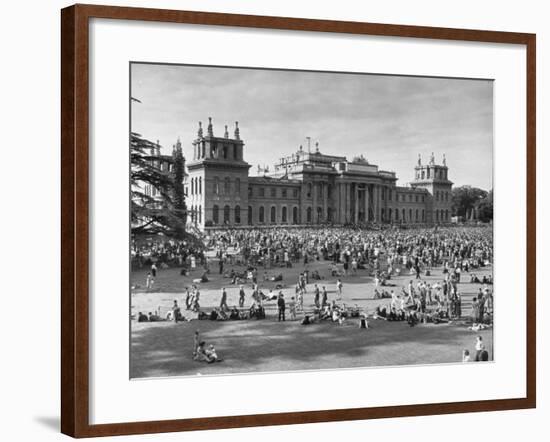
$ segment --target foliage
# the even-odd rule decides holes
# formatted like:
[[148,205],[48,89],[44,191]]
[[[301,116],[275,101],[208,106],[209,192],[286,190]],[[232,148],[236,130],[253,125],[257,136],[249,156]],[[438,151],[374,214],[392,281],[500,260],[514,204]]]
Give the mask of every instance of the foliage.
[[479,213],[479,219],[485,222],[493,220],[493,190],[490,190],[485,197],[480,201],[478,205]]
[[[181,181],[176,185],[177,178],[183,179],[183,170],[176,170],[174,174],[161,170],[158,164],[158,157],[153,153],[158,146],[149,140],[142,138],[140,134],[131,133],[130,150],[131,171],[130,175],[131,193],[131,212],[132,234],[137,235],[163,234],[167,236],[181,238],[185,231],[185,203]],[[148,184],[155,187],[159,193],[159,198],[146,194],[144,186]],[[173,159],[164,157],[164,161],[168,160],[174,164]]]
[[[452,189],[452,212],[453,216],[458,216],[467,217],[471,210],[478,207],[481,202],[488,196],[488,192],[481,189],[465,185],[458,187]],[[492,218],[492,204],[491,206],[491,220]]]

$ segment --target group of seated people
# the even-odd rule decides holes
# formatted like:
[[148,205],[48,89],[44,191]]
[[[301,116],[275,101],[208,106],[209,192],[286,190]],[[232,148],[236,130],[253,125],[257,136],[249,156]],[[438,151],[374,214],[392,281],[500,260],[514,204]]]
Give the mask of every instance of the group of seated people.
[[428,311],[422,312],[414,306],[403,309],[387,306],[380,305],[376,307],[374,318],[377,319],[381,319],[389,321],[406,321],[411,327],[415,325],[419,322],[439,324],[440,323],[445,323],[449,322],[448,312],[439,308]]
[[212,311],[208,312],[201,311],[198,316],[199,320],[225,321],[232,320],[263,319],[265,319],[266,316],[264,307],[261,304],[254,302],[249,309],[240,309],[234,306],[227,312],[223,309],[219,308],[214,308]]
[[472,283],[485,284],[493,284],[493,279],[492,275],[484,275],[481,280],[474,272],[470,276],[470,282]]
[[138,322],[159,322],[167,320],[154,313],[150,312],[147,315],[139,311],[138,316]]

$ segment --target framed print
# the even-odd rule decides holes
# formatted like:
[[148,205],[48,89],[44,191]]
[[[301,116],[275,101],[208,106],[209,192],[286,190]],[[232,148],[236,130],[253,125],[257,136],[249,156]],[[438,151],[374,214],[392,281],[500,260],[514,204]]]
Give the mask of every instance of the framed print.
[[531,34],[104,6],[75,5],[62,10],[62,308],[62,433],[78,437],[259,426],[530,408],[536,406],[535,36]]

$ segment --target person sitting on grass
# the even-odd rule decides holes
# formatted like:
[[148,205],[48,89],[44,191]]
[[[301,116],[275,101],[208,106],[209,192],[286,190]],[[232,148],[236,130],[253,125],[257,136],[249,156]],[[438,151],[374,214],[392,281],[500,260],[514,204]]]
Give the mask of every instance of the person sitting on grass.
[[232,320],[239,320],[240,318],[239,311],[236,306],[233,306],[231,310],[230,311],[229,319]]
[[151,312],[148,313],[148,318],[149,322],[160,322],[165,320],[163,319],[158,315],[156,313],[154,314]]
[[207,349],[204,341],[201,341],[198,345],[197,350],[196,348],[196,353],[193,359],[200,362],[213,363],[221,360],[216,356],[218,355],[212,345]]
[[141,312],[139,312],[138,315],[138,322],[148,322],[149,320],[147,316]]

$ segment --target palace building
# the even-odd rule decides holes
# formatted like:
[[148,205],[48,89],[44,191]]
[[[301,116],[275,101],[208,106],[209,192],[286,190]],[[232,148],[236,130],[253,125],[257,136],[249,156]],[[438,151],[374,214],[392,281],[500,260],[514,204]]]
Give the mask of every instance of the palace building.
[[187,173],[184,181],[189,222],[201,230],[216,227],[308,225],[360,223],[421,224],[442,224],[451,222],[451,191],[453,183],[448,179],[448,170],[444,156],[441,164],[436,164],[433,152],[427,165],[422,163],[420,156],[414,170],[414,180],[407,186],[396,186],[397,178],[394,172],[383,170],[361,156],[349,161],[346,157],[321,153],[317,142],[314,151],[301,147],[289,156],[280,158],[271,171],[267,168],[258,169],[258,176],[249,176],[250,165],[244,160],[244,147],[237,121],[231,138],[226,125],[223,137],[215,137],[211,117],[205,134],[200,122],[196,139],[192,142],[193,150],[192,159],[187,158]]

